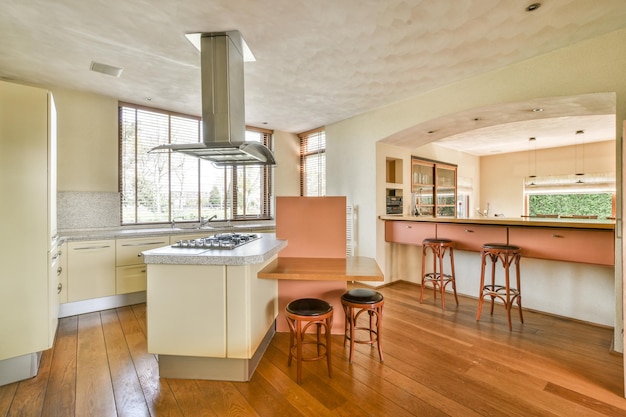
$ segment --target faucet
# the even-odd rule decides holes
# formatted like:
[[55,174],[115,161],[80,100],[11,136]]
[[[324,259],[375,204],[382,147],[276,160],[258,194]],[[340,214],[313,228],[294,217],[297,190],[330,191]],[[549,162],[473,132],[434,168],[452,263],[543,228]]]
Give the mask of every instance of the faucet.
[[217,218],[217,215],[214,215],[212,216],[206,220],[203,219],[203,217],[200,217],[199,229],[211,222],[212,220]]

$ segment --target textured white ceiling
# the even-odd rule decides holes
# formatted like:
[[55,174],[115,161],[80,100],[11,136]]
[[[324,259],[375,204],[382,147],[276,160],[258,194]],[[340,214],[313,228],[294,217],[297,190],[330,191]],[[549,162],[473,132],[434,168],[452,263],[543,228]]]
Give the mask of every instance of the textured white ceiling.
[[[245,64],[246,122],[251,125],[293,132],[299,132],[341,120],[413,96],[422,92],[603,34],[626,26],[626,0],[545,0],[537,11],[529,13],[524,10],[531,1],[509,0],[275,0],[268,2],[248,0],[1,0],[0,5],[0,78],[90,91],[137,103],[198,115],[201,111],[199,54],[186,39],[184,33],[240,30],[258,61]],[[92,60],[124,69],[120,79],[89,71]]]

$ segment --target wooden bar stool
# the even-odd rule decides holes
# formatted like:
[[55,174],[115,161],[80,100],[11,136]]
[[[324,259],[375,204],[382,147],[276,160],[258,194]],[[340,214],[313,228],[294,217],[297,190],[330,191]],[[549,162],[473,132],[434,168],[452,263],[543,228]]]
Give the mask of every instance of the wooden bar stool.
[[[423,300],[425,283],[430,282],[433,286],[435,300],[436,300],[438,291],[440,292],[442,309],[445,309],[445,290],[447,285],[451,284],[457,306],[459,304],[456,289],[453,248],[453,240],[445,239],[428,238],[423,240],[422,244],[423,248],[422,253],[422,272],[420,298],[420,304]],[[433,267],[432,272],[426,272],[426,258],[428,249],[433,252]],[[446,253],[449,253],[450,271],[449,275],[444,273],[444,261]]]
[[[351,289],[342,295],[341,300],[345,315],[344,348],[347,340],[350,340],[350,346],[349,361],[351,364],[353,356],[355,343],[377,345],[380,362],[383,362],[383,356],[381,342],[380,338],[381,334],[384,299],[382,294],[376,291],[369,289],[359,288],[357,289]],[[357,323],[360,316],[367,311],[369,322],[369,327],[358,326]],[[368,339],[356,339],[355,335],[356,331],[364,331],[368,332]]]
[[[297,381],[299,385],[302,380],[302,361],[312,361],[326,358],[327,362],[329,377],[332,377],[331,354],[331,334],[333,314],[333,307],[327,302],[321,299],[307,298],[291,301],[286,307],[286,317],[290,332],[290,342],[288,362],[288,366],[291,366],[292,358],[295,357],[297,365]],[[312,344],[316,345],[317,351],[317,356],[304,357],[303,352],[303,345]],[[314,325],[316,326],[315,339],[305,341],[305,334],[309,328]],[[324,328],[325,340],[321,340],[321,329]]]
[[[487,296],[491,297],[491,315],[493,315],[495,298],[501,299],[507,311],[509,330],[512,330],[511,315],[511,308],[513,303],[517,302],[519,312],[520,320],[523,324],[523,318],[521,300],[520,269],[519,263],[521,256],[521,252],[520,247],[511,245],[494,243],[483,244],[481,252],[482,262],[480,284],[481,292],[479,298],[478,310],[476,321],[480,320],[481,313],[484,300]],[[495,281],[496,265],[500,260],[504,269],[505,279],[504,285],[497,285]],[[491,284],[485,285],[485,272],[488,257],[491,261]],[[516,279],[516,288],[511,287],[510,282],[510,268],[513,263],[515,265]]]

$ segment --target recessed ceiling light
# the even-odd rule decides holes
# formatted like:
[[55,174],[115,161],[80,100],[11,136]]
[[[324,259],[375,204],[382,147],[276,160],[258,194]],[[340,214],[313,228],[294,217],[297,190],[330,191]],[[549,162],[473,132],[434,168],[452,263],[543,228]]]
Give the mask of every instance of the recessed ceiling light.
[[120,77],[123,70],[122,68],[117,67],[105,64],[92,61],[90,66],[90,70],[96,72],[116,77]]
[[529,12],[531,12],[537,10],[541,5],[541,3],[533,3],[526,7],[526,11]]

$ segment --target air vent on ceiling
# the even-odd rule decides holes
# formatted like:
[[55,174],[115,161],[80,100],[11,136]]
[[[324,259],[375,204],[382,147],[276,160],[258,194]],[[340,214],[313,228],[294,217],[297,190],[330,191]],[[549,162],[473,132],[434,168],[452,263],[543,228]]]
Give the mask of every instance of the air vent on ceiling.
[[108,75],[116,77],[120,77],[123,70],[122,68],[117,67],[101,63],[95,62],[91,62],[90,70]]

